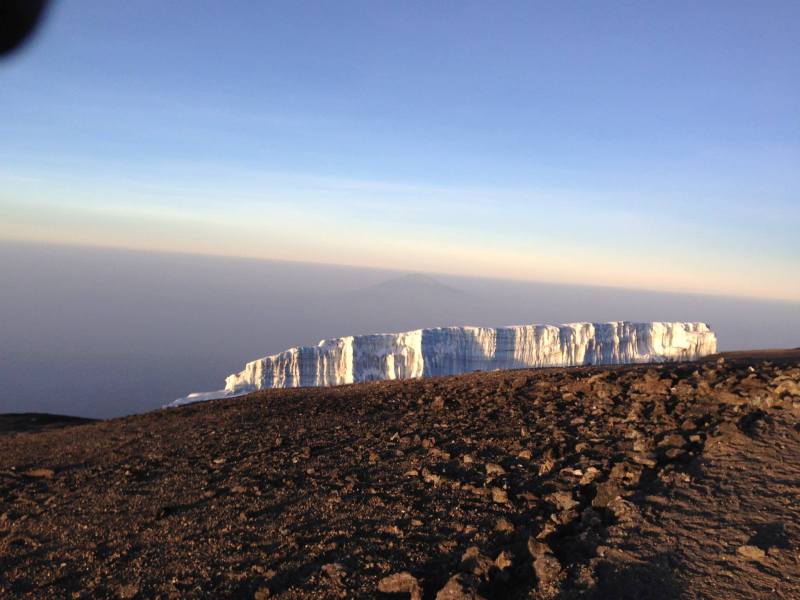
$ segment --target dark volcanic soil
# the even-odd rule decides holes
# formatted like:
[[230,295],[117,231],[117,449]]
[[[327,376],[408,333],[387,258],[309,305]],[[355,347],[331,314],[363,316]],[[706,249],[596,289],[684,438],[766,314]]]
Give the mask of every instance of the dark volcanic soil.
[[0,414],[0,435],[7,433],[28,432],[35,432],[88,423],[96,420],[78,417],[40,413],[7,413],[5,414]]
[[370,597],[423,598],[800,598],[800,352],[736,356],[693,364],[493,372],[418,381],[372,383],[329,389],[278,390],[126,418],[50,430],[0,435],[0,597],[59,598],[302,598]]

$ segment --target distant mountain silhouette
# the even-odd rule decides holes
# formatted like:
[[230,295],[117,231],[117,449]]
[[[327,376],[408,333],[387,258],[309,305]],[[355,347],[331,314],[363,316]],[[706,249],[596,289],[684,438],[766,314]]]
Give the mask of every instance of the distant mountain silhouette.
[[434,295],[457,295],[461,296],[466,295],[466,292],[442,283],[433,277],[425,274],[417,273],[410,273],[378,283],[363,290],[366,292],[382,292],[423,294],[427,296]]
[[5,414],[0,414],[0,435],[9,433],[30,432],[35,432],[91,423],[94,419],[43,413],[7,413]]

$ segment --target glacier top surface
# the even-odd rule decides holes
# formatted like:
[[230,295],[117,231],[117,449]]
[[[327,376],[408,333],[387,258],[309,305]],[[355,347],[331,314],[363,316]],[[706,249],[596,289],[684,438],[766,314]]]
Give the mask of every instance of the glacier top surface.
[[451,375],[480,370],[595,364],[613,364],[695,359],[716,352],[716,337],[707,324],[700,322],[646,322],[613,321],[601,323],[576,322],[559,325],[534,324],[497,327],[455,326],[426,328],[396,333],[380,333],[324,339],[316,346],[299,346],[248,362],[242,371],[228,376],[224,390],[191,394],[175,401],[172,405],[221,397],[228,397],[266,388],[337,385],[372,380],[412,378],[439,375]]

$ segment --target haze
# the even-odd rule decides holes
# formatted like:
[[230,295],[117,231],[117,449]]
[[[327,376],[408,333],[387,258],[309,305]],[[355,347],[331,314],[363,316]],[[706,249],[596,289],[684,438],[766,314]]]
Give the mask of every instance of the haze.
[[294,346],[316,344],[320,339],[360,333],[400,331],[436,325],[502,325],[538,322],[558,323],[582,320],[707,320],[718,334],[721,349],[797,346],[800,339],[800,305],[795,303],[487,279],[424,275],[310,264],[1,242],[0,280],[5,284],[0,300],[0,321],[3,325],[0,353],[0,412],[42,411],[96,417],[108,417],[151,410],[193,390],[218,389],[228,374],[241,368],[244,362]]

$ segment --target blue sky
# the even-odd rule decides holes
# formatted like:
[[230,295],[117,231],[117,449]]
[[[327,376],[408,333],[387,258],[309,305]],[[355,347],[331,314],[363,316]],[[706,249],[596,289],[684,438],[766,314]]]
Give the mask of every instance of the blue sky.
[[799,2],[402,2],[246,2],[234,3],[63,0],[55,6],[34,42],[0,68],[0,238],[302,260],[439,272],[793,299],[800,299],[800,7]]

